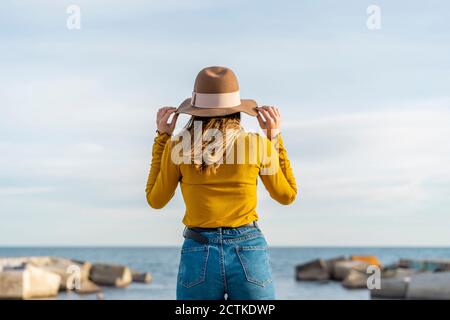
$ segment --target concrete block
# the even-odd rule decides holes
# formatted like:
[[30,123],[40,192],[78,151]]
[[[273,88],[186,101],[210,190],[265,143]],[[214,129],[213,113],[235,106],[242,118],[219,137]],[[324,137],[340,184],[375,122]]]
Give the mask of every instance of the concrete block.
[[132,281],[132,275],[130,270],[128,267],[120,265],[98,264],[93,264],[90,274],[90,280],[97,284],[102,285],[121,287],[125,287],[129,285]]
[[333,275],[333,279],[338,280],[343,280],[349,275],[352,270],[358,271],[364,273],[366,272],[368,267],[369,267],[369,264],[359,261],[339,261],[334,264],[334,267],[332,275]]
[[412,276],[411,277],[407,291],[406,296],[407,299],[419,299],[442,300],[450,300],[450,272],[441,272],[431,273],[425,272],[427,273],[419,273]]
[[59,290],[61,279],[59,275],[41,269],[29,264],[18,267],[11,267],[3,266],[0,275],[0,299],[20,299],[43,298],[56,296]]

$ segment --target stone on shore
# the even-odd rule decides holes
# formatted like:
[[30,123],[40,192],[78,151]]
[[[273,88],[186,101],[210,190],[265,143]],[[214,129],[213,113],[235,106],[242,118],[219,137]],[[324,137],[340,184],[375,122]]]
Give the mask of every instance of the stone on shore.
[[415,275],[420,273],[420,271],[414,269],[398,268],[390,268],[383,270],[381,277],[381,289],[371,289],[371,298],[376,299],[405,299],[408,287],[411,277]]
[[120,287],[125,287],[129,285],[132,281],[132,275],[130,270],[128,267],[120,265],[100,264],[94,264],[91,269],[90,276],[90,280],[99,285],[111,286]]
[[[79,294],[87,294],[96,293],[101,295],[102,290],[100,285],[122,287],[126,287],[133,281],[143,283],[151,283],[152,277],[150,273],[131,271],[128,267],[119,265],[97,264],[93,267],[90,262],[81,261],[58,257],[38,256],[36,257],[4,257],[0,258],[0,298],[20,298],[25,299],[43,297],[51,297],[56,295],[57,291],[66,290],[72,290]],[[55,284],[55,279],[57,279],[58,288],[54,290]]]
[[145,272],[143,273],[135,270],[131,270],[132,276],[132,280],[133,282],[142,283],[149,283],[152,281],[152,277],[151,273]]
[[367,263],[359,261],[354,261],[348,260],[350,261],[339,261],[334,264],[333,272],[332,273],[333,279],[338,280],[340,281],[345,279],[350,273],[353,270],[358,271],[364,273],[366,273],[367,269],[370,265]]
[[406,299],[418,299],[425,300],[423,299],[436,300],[450,300],[450,272],[437,272],[433,273],[427,272],[419,273],[411,276],[406,294]]
[[75,292],[79,294],[86,294],[101,293],[102,291],[101,287],[100,287],[93,282],[87,279],[85,279],[81,281],[81,283],[80,288],[75,288]]
[[79,277],[78,281],[83,281],[88,280],[90,271],[92,265],[87,262],[79,262],[65,258],[55,257],[44,256],[40,257],[24,257],[2,258],[0,260],[0,266],[10,266],[8,267],[19,266],[25,264],[31,265],[43,270],[58,274],[61,278],[60,286],[60,290],[66,290],[74,287],[75,277]]
[[399,268],[395,268],[397,269],[385,269],[383,270],[381,275],[382,277],[382,279],[393,278],[401,278],[410,277],[415,274],[422,272],[414,269]]
[[400,268],[404,268],[415,269],[421,271],[428,271],[435,272],[450,271],[450,260],[446,259],[429,259],[425,260],[407,259],[400,259],[399,264],[398,264]]
[[343,281],[342,284],[345,288],[352,289],[356,289],[367,288],[367,281],[370,274],[368,274],[364,272],[354,270],[350,270],[349,274],[346,277]]
[[[83,282],[89,279],[89,275],[92,265],[89,263],[79,263],[69,259],[53,257],[49,257],[49,259],[41,262],[41,264],[34,264],[42,269],[55,273],[61,276],[61,283],[60,290],[65,290],[74,288],[76,282],[78,281]],[[79,277],[79,279],[75,278]]]
[[329,279],[329,273],[327,269],[327,265],[324,259],[317,259],[298,266],[296,268],[296,280],[317,281],[323,281]]
[[0,273],[0,299],[21,299],[42,298],[53,297],[57,295],[60,287],[61,277],[56,274],[36,267],[30,264],[22,264],[24,265],[10,267],[6,266],[2,266]]
[[410,278],[408,277],[396,277],[392,278],[381,278],[381,285],[380,289],[374,289],[370,290],[370,294],[372,299],[403,299],[406,297],[406,293],[408,285]]
[[331,278],[333,268],[335,263],[339,261],[343,261],[347,258],[343,257],[336,257],[338,258],[327,259],[329,260],[321,259],[316,259],[300,265],[297,265],[296,270],[296,279],[300,281],[302,280],[311,281],[325,281]]

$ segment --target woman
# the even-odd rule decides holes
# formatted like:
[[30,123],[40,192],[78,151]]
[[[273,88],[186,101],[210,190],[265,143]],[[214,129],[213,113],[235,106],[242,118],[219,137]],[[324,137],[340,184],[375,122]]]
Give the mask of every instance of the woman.
[[[192,98],[186,99],[178,108],[168,107],[159,109],[157,116],[157,132],[152,151],[152,161],[146,189],[147,200],[150,206],[158,209],[164,207],[172,197],[179,182],[186,206],[183,222],[186,227],[184,233],[185,240],[182,247],[177,286],[177,299],[240,299],[275,299],[266,241],[257,223],[258,217],[256,211],[257,199],[256,195],[258,175],[273,199],[285,205],[294,202],[297,192],[296,183],[280,135],[280,114],[278,108],[266,106],[258,107],[254,100],[240,100],[238,81],[230,69],[222,67],[211,67],[201,70],[196,79]],[[244,132],[240,124],[240,111],[255,116],[268,137]],[[192,116],[186,127],[176,136],[171,138],[178,116],[181,112]],[[167,122],[172,114],[172,121]]]

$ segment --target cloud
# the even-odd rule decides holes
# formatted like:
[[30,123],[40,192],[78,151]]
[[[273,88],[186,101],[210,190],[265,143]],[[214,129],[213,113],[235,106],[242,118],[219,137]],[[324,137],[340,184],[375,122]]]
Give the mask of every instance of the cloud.
[[[173,226],[179,226],[184,207],[180,192],[160,215],[146,206],[144,194],[155,127],[154,114],[159,105],[176,105],[191,93],[194,75],[200,68],[210,64],[230,65],[238,73],[243,96],[256,99],[260,104],[279,104],[283,115],[283,136],[301,191],[301,198],[290,207],[275,204],[259,184],[259,211],[263,228],[275,244],[413,244],[448,243],[450,239],[442,226],[450,224],[446,210],[449,206],[450,173],[448,73],[449,44],[444,9],[438,13],[418,2],[407,5],[391,4],[385,12],[382,31],[375,33],[365,29],[365,9],[357,0],[342,6],[328,0],[321,4],[288,2],[281,6],[269,2],[244,4],[244,10],[235,11],[240,2],[221,4],[202,1],[152,1],[151,5],[139,2],[104,1],[82,1],[82,31],[70,33],[65,26],[65,7],[72,2],[42,1],[36,4],[7,1],[0,13],[0,60],[0,219],[0,244],[58,243],[71,244],[107,244],[115,241],[125,244],[176,244],[180,239]],[[244,117],[245,128],[254,130],[258,127],[254,118]],[[407,24],[415,16],[420,24]]]
[[[139,106],[131,107],[126,103],[127,95],[119,99],[107,94],[97,85],[86,82],[61,81],[37,85],[40,90],[35,90],[28,96],[12,91],[2,119],[4,135],[0,147],[3,156],[0,160],[2,212],[15,211],[24,218],[30,215],[45,214],[44,222],[69,217],[73,224],[85,231],[87,221],[105,221],[105,238],[112,229],[118,230],[120,219],[132,229],[147,219],[155,223],[147,228],[163,234],[171,228],[168,220],[178,224],[185,210],[180,192],[160,215],[147,207],[143,193],[149,167],[154,109]],[[412,109],[391,106],[352,113],[286,117],[282,133],[301,191],[300,199],[292,206],[284,207],[273,202],[259,183],[260,202],[258,209],[268,235],[275,238],[275,244],[294,244],[303,239],[287,233],[282,238],[277,237],[280,220],[293,226],[291,231],[309,228],[324,228],[323,224],[340,225],[342,220],[348,221],[347,234],[340,239],[351,239],[351,226],[365,229],[364,225],[387,224],[389,220],[405,219],[418,222],[425,214],[430,219],[445,220],[443,204],[448,205],[447,193],[450,183],[450,150],[448,144],[450,112],[445,106],[449,100],[440,100],[411,104]],[[144,232],[144,228],[137,228],[136,235],[124,234],[120,241],[133,244],[153,241]],[[62,239],[61,226],[49,222],[41,227],[47,231],[44,239]],[[310,243],[325,243],[320,235],[311,234]],[[244,123],[248,129],[255,129],[252,118],[246,117]],[[373,237],[365,238],[366,243],[379,243],[375,232]],[[169,232],[173,237],[164,239],[169,243],[176,243],[178,236]],[[80,94],[66,99],[75,86]],[[63,240],[76,242],[76,232]],[[32,226],[25,223],[15,226],[26,229]],[[55,89],[55,95],[48,97],[49,88]],[[31,233],[27,239],[33,239],[39,235]],[[419,237],[418,242],[428,242]]]
[[304,202],[310,197],[320,206],[320,199],[327,199],[326,203],[343,200],[362,211],[371,211],[384,203],[383,211],[392,213],[394,208],[407,210],[430,198],[436,191],[431,182],[450,183],[450,170],[446,164],[450,159],[450,148],[448,144],[450,113],[449,109],[440,109],[429,105],[421,110],[370,112],[342,116],[328,117],[301,122],[288,128],[287,146],[295,146],[288,152],[293,158],[294,167],[298,166],[297,171],[301,183],[304,187]]

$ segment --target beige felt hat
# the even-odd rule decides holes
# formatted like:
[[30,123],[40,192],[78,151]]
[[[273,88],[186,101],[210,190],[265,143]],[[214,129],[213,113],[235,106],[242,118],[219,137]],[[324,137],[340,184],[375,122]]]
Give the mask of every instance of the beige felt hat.
[[192,97],[183,101],[177,109],[176,113],[183,113],[197,116],[208,117],[221,116],[239,112],[244,112],[252,116],[257,116],[257,104],[255,100],[243,99],[240,98],[238,81],[234,73],[231,69],[224,67],[214,66],[202,69],[197,76],[195,82]]

